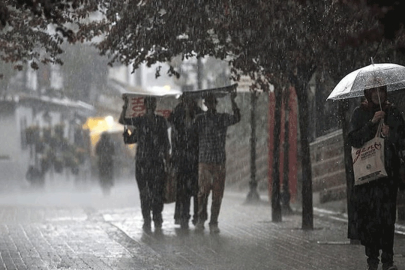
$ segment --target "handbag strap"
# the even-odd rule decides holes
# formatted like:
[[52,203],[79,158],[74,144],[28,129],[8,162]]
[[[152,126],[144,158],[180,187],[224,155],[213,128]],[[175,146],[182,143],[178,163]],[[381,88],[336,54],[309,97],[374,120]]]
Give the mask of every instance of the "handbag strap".
[[396,152],[397,154],[398,152],[398,155],[401,161],[404,162],[405,162],[404,152],[405,150],[399,149],[395,146],[397,145],[394,145]]
[[384,123],[384,121],[385,120],[381,119],[378,125],[377,131],[375,137],[381,137],[382,127]]

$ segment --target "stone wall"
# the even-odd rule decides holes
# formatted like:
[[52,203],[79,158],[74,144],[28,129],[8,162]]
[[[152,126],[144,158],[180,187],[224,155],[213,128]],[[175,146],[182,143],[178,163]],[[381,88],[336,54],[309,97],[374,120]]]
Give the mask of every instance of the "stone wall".
[[[347,196],[343,146],[343,140],[342,131],[338,130],[327,135],[316,139],[310,146],[312,167],[313,185],[313,192],[319,194],[319,204],[342,200],[346,200]],[[398,220],[405,221],[405,191],[399,191],[398,196],[398,202],[397,206],[398,210]]]
[[318,138],[310,144],[312,168],[313,184],[313,192],[319,192],[320,198],[319,196],[320,203],[337,200],[346,199],[346,183],[344,159],[342,130],[339,130]]

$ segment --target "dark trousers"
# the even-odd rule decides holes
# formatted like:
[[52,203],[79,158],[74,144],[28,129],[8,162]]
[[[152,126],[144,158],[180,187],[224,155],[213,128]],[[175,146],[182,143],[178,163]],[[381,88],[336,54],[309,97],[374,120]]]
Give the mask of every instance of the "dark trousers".
[[102,186],[107,185],[112,185],[113,183],[114,170],[113,161],[111,160],[100,159],[98,163],[99,173],[99,179],[100,183]]
[[164,189],[165,173],[164,164],[163,160],[154,160],[140,159],[136,161],[136,168],[135,173],[139,191],[140,193],[141,208],[144,222],[151,222],[151,211],[153,215],[153,222],[162,224],[163,199]]
[[191,197],[193,197],[193,223],[197,222],[198,204],[198,200],[197,196],[198,190],[198,170],[196,166],[195,170],[182,170],[180,167],[177,176],[177,191],[174,217],[175,221],[180,223],[183,222],[188,223],[190,217],[190,213]]
[[393,259],[394,253],[393,249],[394,241],[394,225],[393,225],[386,228],[385,227],[386,232],[384,233],[385,237],[382,242],[381,244],[375,243],[367,243],[365,246],[365,253],[367,257],[367,263],[370,265],[378,265],[380,261],[379,258],[380,254],[380,250],[382,251],[381,254],[381,262],[384,264],[388,264],[388,265],[393,263]]

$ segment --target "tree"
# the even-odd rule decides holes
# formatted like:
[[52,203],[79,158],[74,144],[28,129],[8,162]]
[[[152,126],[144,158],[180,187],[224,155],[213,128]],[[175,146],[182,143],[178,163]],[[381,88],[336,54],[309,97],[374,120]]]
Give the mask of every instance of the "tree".
[[75,33],[84,21],[89,15],[98,10],[103,8],[103,1],[97,0],[2,0],[0,4],[0,59],[5,62],[10,63],[14,63],[16,69],[22,69],[24,65],[28,63],[33,69],[38,69],[40,63],[53,63],[62,64],[61,59],[59,57],[63,52],[61,44],[66,41],[70,43],[76,42]]
[[[18,50],[10,51],[7,46],[0,48],[7,53],[7,61],[40,59],[58,62],[56,55],[60,52],[59,42],[65,37],[72,41],[94,41],[96,36],[101,36],[102,40],[96,44],[101,53],[111,57],[110,65],[117,61],[132,66],[134,70],[143,62],[149,66],[160,62],[170,62],[173,57],[180,56],[184,59],[195,56],[199,58],[209,56],[228,61],[231,67],[233,80],[237,80],[242,75],[249,75],[254,81],[252,88],[269,89],[269,83],[285,78],[295,86],[299,103],[300,131],[303,177],[303,229],[312,229],[312,182],[308,126],[308,82],[319,67],[327,66],[327,62],[339,63],[343,50],[348,46],[366,47],[375,49],[380,42],[383,31],[378,15],[372,8],[361,9],[346,1],[288,0],[267,1],[263,0],[233,0],[225,1],[203,0],[195,1],[179,0],[171,1],[149,0],[128,0],[124,1],[108,0],[88,1],[84,0],[48,1],[16,1],[7,0],[5,6],[16,6],[18,13],[8,9],[5,20],[12,22],[20,35],[25,30],[30,37],[24,40],[28,48],[35,48],[34,44],[45,45],[45,50],[51,57],[41,57],[40,53],[23,50],[21,43],[14,44]],[[105,17],[92,21],[82,21],[91,11],[99,10]],[[56,33],[50,36],[46,30],[46,26],[53,24],[61,26]],[[7,22],[4,31],[10,41],[19,40],[19,35],[11,35],[14,31],[7,30]],[[34,28],[15,22],[18,17],[27,19]],[[178,71],[174,67],[169,67],[169,74],[179,76]],[[42,38],[33,39],[32,35],[38,32]],[[399,44],[404,41],[397,37],[393,43]],[[48,5],[53,5],[56,10],[44,8]],[[68,23],[76,23],[70,30]],[[374,33],[370,38],[363,33]],[[72,3],[81,4],[74,8]],[[17,5],[21,2],[27,5]]]
[[355,0],[353,1],[343,0],[338,1],[352,8],[357,11],[361,11],[364,13],[370,13],[373,15],[373,19],[379,22],[375,28],[371,29],[367,29],[354,35],[352,40],[354,44],[360,41],[379,41],[383,40],[394,41],[396,42],[396,49],[402,52],[405,52],[405,43],[404,34],[405,18],[402,11],[405,9],[405,1],[387,0]]
[[[236,0],[226,1],[188,1],[182,0],[165,3],[154,0],[128,0],[124,1],[102,0],[5,0],[0,3],[0,25],[2,41],[0,45],[1,59],[7,62],[30,61],[34,60],[48,62],[61,63],[57,56],[63,52],[59,46],[62,41],[74,42],[89,39],[95,35],[110,34],[126,34],[118,40],[110,40],[100,46],[104,53],[112,48],[121,52],[114,57],[131,64],[131,59],[141,59],[148,55],[147,63],[158,61],[171,54],[176,55],[186,52],[185,58],[194,49],[200,48],[194,52],[201,56],[212,53],[223,60],[229,54],[223,44],[236,42],[233,53],[243,53],[244,50],[239,50],[235,47],[243,47],[250,26],[265,30],[269,18],[274,17],[278,19],[289,13],[295,14],[295,10],[291,10],[291,3],[303,7],[312,5],[311,1],[300,0],[276,1],[275,8],[268,7],[274,4],[259,0],[249,1]],[[400,1],[387,0],[339,0],[338,2],[353,9],[350,14],[360,14],[360,19],[372,15],[373,20],[378,21],[375,27],[356,31],[352,36],[351,43],[374,41],[383,39],[396,40],[398,48],[404,48],[404,18],[401,12],[405,4]],[[88,20],[95,13],[103,13],[108,18],[104,22]],[[133,44],[145,49],[140,55],[129,53]],[[179,46],[174,50],[173,42],[164,42],[167,46],[161,47],[163,43],[168,37],[175,37]],[[242,36],[238,39],[228,40],[231,32]],[[328,7],[337,1],[326,1],[321,3]],[[159,53],[152,56],[149,52],[152,47]],[[157,46],[148,40],[161,40]],[[112,27],[110,23],[120,21],[119,25]],[[328,21],[334,21],[336,17],[328,17]],[[139,42],[134,41],[135,36],[141,38]],[[255,24],[263,18],[263,23]],[[140,64],[135,61],[134,67]],[[107,43],[114,41],[111,46]],[[346,20],[351,16],[344,16]],[[11,48],[18,48],[15,52]],[[127,27],[124,23],[130,23]],[[42,50],[36,50],[39,46]]]
[[[375,49],[378,43],[373,40],[362,38],[361,33],[380,28],[379,21],[370,15],[370,10],[364,11],[354,9],[346,3],[341,4],[334,1],[265,1],[261,0],[247,1],[238,0],[226,1],[188,1],[182,0],[167,2],[154,0],[140,2],[130,1],[110,2],[107,6],[106,19],[97,24],[97,29],[107,30],[106,38],[97,45],[102,53],[110,55],[112,62],[117,61],[130,65],[135,69],[144,62],[150,65],[160,62],[169,62],[172,57],[179,55],[184,59],[194,56],[200,57],[209,56],[229,61],[232,68],[233,77],[236,81],[241,74],[250,75],[255,82],[251,87],[268,90],[269,83],[285,77],[295,86],[299,103],[300,131],[303,177],[303,229],[312,229],[312,182],[308,126],[309,120],[308,109],[308,84],[316,69],[323,66],[332,59],[340,61],[340,51],[358,38],[356,46],[364,46]],[[80,33],[84,37],[93,38],[84,27]],[[169,74],[178,75],[174,67],[170,67]]]

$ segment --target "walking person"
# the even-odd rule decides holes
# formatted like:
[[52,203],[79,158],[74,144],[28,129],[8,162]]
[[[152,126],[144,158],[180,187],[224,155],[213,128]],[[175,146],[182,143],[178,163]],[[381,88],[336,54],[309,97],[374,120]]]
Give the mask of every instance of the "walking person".
[[375,136],[380,120],[384,121],[381,132],[385,140],[384,144],[385,166],[388,176],[383,178],[359,185],[354,186],[355,207],[354,212],[359,239],[365,248],[365,254],[367,258],[367,269],[373,270],[377,270],[381,257],[382,270],[397,270],[393,260],[394,252],[393,248],[394,244],[394,233],[396,218],[396,207],[397,193],[399,185],[399,170],[400,162],[398,151],[403,150],[403,140],[405,137],[405,123],[399,110],[387,100],[387,87],[381,87],[364,90],[365,100],[354,111],[351,120],[351,126],[348,135],[348,141],[350,145],[356,148],[361,147]]
[[198,192],[198,134],[196,130],[192,128],[192,122],[198,114],[203,112],[195,100],[182,94],[180,102],[173,110],[168,119],[173,128],[172,133],[172,154],[171,161],[177,172],[177,187],[174,218],[176,224],[180,224],[182,229],[189,229],[191,197],[193,197],[193,218],[192,223],[195,225],[197,221],[198,205],[198,200],[197,196]]
[[151,230],[151,221],[153,220],[155,229],[160,230],[163,222],[162,214],[164,202],[163,203],[165,175],[165,166],[169,159],[169,150],[170,146],[167,129],[168,125],[164,117],[155,114],[157,103],[156,97],[144,97],[144,104],[146,111],[144,115],[131,118],[124,117],[127,106],[127,99],[124,105],[120,120],[120,124],[131,125],[136,128],[136,139],[137,145],[135,158],[136,162],[135,174],[138,187],[140,193],[141,209],[144,223],[142,228],[147,232]]
[[194,125],[198,132],[199,140],[199,158],[198,183],[199,187],[198,200],[198,221],[196,225],[196,231],[201,233],[204,229],[204,223],[208,218],[207,207],[209,194],[212,190],[212,196],[211,213],[209,227],[211,233],[219,233],[218,223],[218,219],[224,191],[226,172],[225,164],[226,158],[225,148],[227,128],[239,122],[241,118],[239,110],[235,101],[236,92],[232,92],[230,96],[232,104],[233,114],[223,113],[216,112],[217,100],[213,94],[209,94],[203,101],[208,110],[202,114],[198,115],[195,120]]
[[113,157],[115,153],[114,144],[112,141],[110,136],[107,132],[103,132],[100,139],[96,145],[95,150],[96,154],[98,157],[98,161],[99,177],[100,185],[104,194],[105,195],[109,195],[112,187],[114,183],[114,164]]

